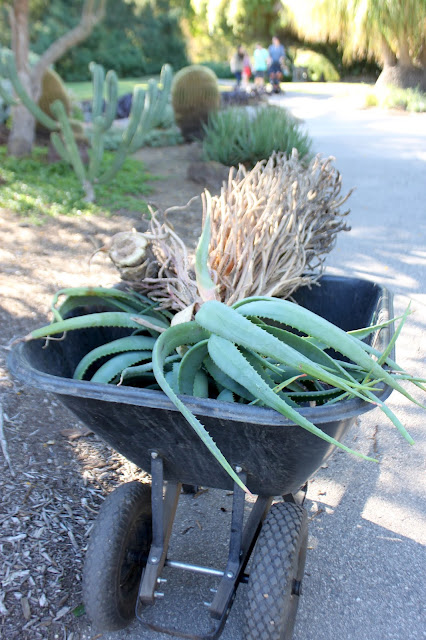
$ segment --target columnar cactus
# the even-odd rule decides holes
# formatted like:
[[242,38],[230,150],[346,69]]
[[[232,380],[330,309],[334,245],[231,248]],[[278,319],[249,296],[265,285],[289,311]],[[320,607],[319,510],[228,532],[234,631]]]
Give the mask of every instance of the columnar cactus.
[[[110,71],[105,75],[103,67],[92,62],[90,66],[93,82],[93,100],[92,109],[93,123],[92,150],[88,170],[84,165],[81,159],[74,130],[62,100],[56,100],[49,106],[53,118],[46,114],[27,94],[20,81],[17,73],[13,53],[4,50],[0,57],[0,77],[9,78],[17,96],[41,124],[51,131],[51,141],[59,155],[72,166],[84,189],[86,195],[85,200],[92,203],[95,199],[94,184],[101,182],[109,182],[120,169],[128,154],[133,153],[141,146],[145,137],[162,115],[168,102],[172,80],[172,68],[168,65],[164,65],[161,74],[162,92],[158,88],[157,83],[151,78],[146,92],[140,87],[135,87],[128,127],[124,130],[121,142],[115,154],[114,162],[107,171],[101,173],[101,165],[104,149],[104,135],[112,125],[117,111],[118,93],[118,80],[114,71]],[[106,105],[103,111],[103,104],[105,83],[106,81]]]
[[216,75],[207,67],[199,65],[192,65],[182,69],[175,75],[172,86],[172,102],[175,113],[175,119],[185,139],[188,140],[201,137],[203,130],[203,123],[207,122],[209,113],[218,109],[220,104],[220,94]]

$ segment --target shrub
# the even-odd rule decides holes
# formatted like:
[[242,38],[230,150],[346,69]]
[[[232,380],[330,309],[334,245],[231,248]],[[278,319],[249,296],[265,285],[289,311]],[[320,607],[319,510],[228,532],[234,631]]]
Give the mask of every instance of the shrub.
[[206,160],[213,160],[229,166],[241,164],[248,166],[253,166],[260,160],[269,158],[274,151],[280,151],[285,153],[289,156],[295,147],[302,158],[309,153],[311,142],[308,135],[300,129],[299,123],[283,108],[272,106],[268,106],[257,109],[232,107],[211,115],[208,124],[205,128],[205,136],[203,144],[203,154]]
[[330,82],[336,82],[340,80],[339,74],[333,64],[323,55],[310,50],[298,49],[293,63],[295,67],[306,67],[308,70],[308,75],[309,79],[315,82],[321,81]]
[[374,107],[378,106],[378,100],[377,96],[374,92],[370,92],[366,94],[365,99],[365,106],[368,107]]
[[217,62],[207,61],[205,62],[201,62],[200,64],[212,70],[219,79],[234,79],[234,75],[231,71],[230,66],[228,62]]
[[[156,128],[151,130],[143,140],[141,147],[152,147],[175,146],[183,143],[184,141],[180,131],[176,125],[173,125],[167,128]],[[108,151],[115,151],[119,148],[123,135],[123,129],[119,127],[114,127],[104,135],[104,148]],[[90,130],[87,135],[90,141],[94,133]]]
[[365,100],[365,107],[378,106],[387,109],[399,109],[411,112],[426,112],[426,94],[418,89],[403,89],[395,87],[387,87],[384,89],[376,90],[367,94]]
[[[164,63],[169,62],[175,70],[187,64],[186,47],[180,24],[178,11],[170,6],[170,0],[136,2],[124,0],[108,0],[105,18],[93,31],[85,41],[69,50],[57,61],[55,68],[65,81],[78,81],[90,79],[88,65],[93,60],[109,69],[113,69],[121,77],[138,77],[142,75],[159,73]],[[66,0],[56,0],[52,2],[32,2],[31,41],[36,52],[41,53],[57,38],[76,25],[80,17],[82,2],[70,2]],[[45,4],[49,4],[48,11]]]

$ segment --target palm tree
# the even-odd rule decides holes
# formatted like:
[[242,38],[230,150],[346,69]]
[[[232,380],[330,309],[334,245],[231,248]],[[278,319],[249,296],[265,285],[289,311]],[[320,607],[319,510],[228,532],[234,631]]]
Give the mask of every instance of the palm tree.
[[390,84],[405,88],[418,86],[426,92],[426,0],[281,0],[285,8],[289,12],[291,23],[300,36],[306,39],[340,42],[346,60],[362,56],[373,58],[383,65],[383,70],[378,80],[378,84]]

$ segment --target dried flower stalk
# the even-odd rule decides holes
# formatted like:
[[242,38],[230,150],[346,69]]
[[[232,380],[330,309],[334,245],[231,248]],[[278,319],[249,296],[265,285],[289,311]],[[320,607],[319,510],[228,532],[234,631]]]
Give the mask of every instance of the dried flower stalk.
[[326,255],[334,246],[337,232],[348,229],[342,218],[349,212],[340,213],[340,208],[351,194],[341,197],[341,175],[332,165],[333,157],[323,160],[318,156],[312,160],[307,168],[302,166],[295,150],[289,160],[283,153],[275,153],[266,161],[259,162],[250,172],[241,165],[237,171],[231,169],[227,185],[222,188],[221,195],[212,199],[210,266],[217,275],[220,300],[232,305],[238,299],[254,295],[273,296],[288,298],[297,287],[315,282],[321,274]]
[[[341,175],[332,165],[333,158],[323,159],[318,156],[311,161],[308,167],[302,166],[295,149],[289,159],[282,153],[275,153],[266,161],[259,162],[250,172],[242,166],[230,170],[228,182],[223,186],[220,195],[212,197],[210,217],[211,221],[210,264],[213,279],[217,284],[217,299],[230,304],[244,297],[258,295],[288,298],[299,286],[312,284],[317,281],[323,270],[325,257],[335,245],[337,232],[349,229],[343,219],[349,211],[339,211],[351,193],[341,197]],[[126,283],[159,302],[161,308],[179,311],[193,304],[197,307],[201,303],[193,269],[193,260],[184,243],[167,220],[160,222],[157,213],[151,211],[150,229],[142,235],[147,242],[135,267],[134,242],[129,242],[129,258],[114,251],[114,238],[123,245],[123,234],[117,234],[112,240],[109,253]],[[203,197],[203,216],[206,217],[206,198]],[[137,244],[139,252],[145,241],[141,238]]]

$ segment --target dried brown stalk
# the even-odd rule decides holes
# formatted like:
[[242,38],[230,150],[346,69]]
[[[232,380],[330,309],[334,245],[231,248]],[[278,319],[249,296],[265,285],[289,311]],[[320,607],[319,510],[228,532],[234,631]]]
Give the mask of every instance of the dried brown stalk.
[[259,162],[250,172],[241,165],[237,171],[231,169],[227,186],[223,187],[220,196],[212,198],[210,266],[217,275],[220,300],[232,304],[239,299],[254,295],[273,296],[288,298],[297,287],[315,282],[321,274],[325,258],[334,245],[337,232],[348,229],[342,218],[349,212],[340,212],[340,208],[351,194],[341,197],[341,175],[332,165],[332,158],[323,160],[318,156],[312,160],[308,167],[302,167],[295,150],[289,160],[283,153],[275,153],[266,161]]
[[[259,162],[250,172],[242,166],[230,170],[228,182],[223,186],[220,195],[212,197],[211,212],[210,268],[217,287],[217,299],[230,304],[244,297],[257,295],[287,298],[300,286],[315,283],[321,274],[326,256],[334,246],[337,232],[348,229],[343,219],[349,211],[339,211],[350,195],[341,196],[341,176],[332,164],[333,158],[322,159],[318,156],[312,160],[308,167],[302,166],[295,149],[289,159],[283,153],[275,153],[266,161]],[[113,237],[109,253],[127,283],[157,301],[162,308],[179,311],[193,304],[198,305],[201,301],[196,283],[192,260],[184,243],[166,220],[160,223],[157,213],[151,211],[150,229],[139,242],[129,242],[127,256],[114,250],[114,237],[123,244],[123,233]],[[203,197],[203,213],[206,218],[206,199]],[[140,250],[146,239],[148,245]],[[139,250],[140,256],[134,259]]]

